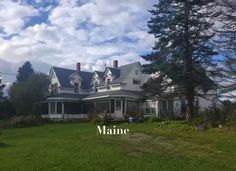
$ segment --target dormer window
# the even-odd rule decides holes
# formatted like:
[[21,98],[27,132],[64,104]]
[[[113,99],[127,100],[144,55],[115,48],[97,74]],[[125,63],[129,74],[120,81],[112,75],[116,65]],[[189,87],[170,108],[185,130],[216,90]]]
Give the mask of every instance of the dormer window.
[[136,85],[140,85],[140,80],[133,79],[133,84]]
[[57,94],[58,92],[58,83],[54,83],[56,84],[52,84],[51,87],[51,91],[53,94]]
[[94,83],[95,91],[96,92],[99,90],[97,88],[98,82],[96,82]]
[[74,83],[74,92],[77,93],[78,93],[79,87],[79,83]]

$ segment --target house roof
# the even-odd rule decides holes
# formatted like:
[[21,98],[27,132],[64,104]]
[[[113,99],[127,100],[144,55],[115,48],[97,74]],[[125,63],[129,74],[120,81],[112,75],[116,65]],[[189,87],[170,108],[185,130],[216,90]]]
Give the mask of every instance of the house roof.
[[97,92],[84,97],[83,100],[87,100],[98,99],[110,97],[129,97],[136,98],[136,99],[140,97],[142,94],[142,92],[133,91],[123,90],[115,90],[117,91],[113,91]]
[[[127,78],[128,73],[130,73],[130,72],[134,67],[140,65],[138,66],[142,65],[138,62],[135,62],[133,63],[121,66],[117,68],[114,68],[108,67],[112,73],[113,75],[113,72],[116,77],[115,79],[110,82],[110,84],[124,83],[123,82],[123,80]],[[105,81],[104,80],[97,86],[103,86],[105,85]]]
[[[81,88],[86,89],[90,89],[92,85],[91,86],[91,81],[94,73],[91,72],[81,71],[74,70],[56,67],[52,67],[55,72],[59,82],[60,82],[61,87],[72,88],[73,88],[73,85],[70,84],[70,79],[69,79],[71,75],[76,73],[80,76],[82,80],[81,84]],[[142,65],[138,62],[134,62],[136,63],[133,63],[121,66],[116,68],[109,67],[105,68],[108,69],[115,75],[115,79],[110,82],[110,84],[115,84],[120,83],[122,84],[124,79],[126,79],[128,74],[135,66],[140,65]],[[99,76],[101,78],[103,78],[105,72],[95,71]],[[101,86],[105,85],[105,81],[104,80],[97,86]]]
[[70,83],[70,82],[69,78],[71,74],[78,73],[78,74],[82,79],[81,88],[85,89],[89,89],[90,87],[90,82],[93,75],[93,73],[91,72],[79,71],[79,72],[75,70],[68,69],[56,67],[53,67],[53,69],[55,72],[59,82],[60,82],[62,88],[63,87],[73,88],[73,87]]
[[95,71],[98,75],[101,79],[104,75],[104,72],[99,71]]
[[58,94],[50,95],[47,97],[47,100],[53,100],[55,99],[60,100],[60,99],[67,100],[65,99],[69,100],[71,100],[78,101],[83,99],[81,98],[83,98],[87,95],[82,94],[78,94],[66,93],[62,93]]
[[113,97],[128,97],[136,99],[140,98],[142,96],[142,92],[133,91],[123,90],[115,90],[117,91],[113,91],[99,92],[88,95],[84,94],[77,94],[67,93],[63,93],[51,95],[50,94],[47,98],[47,100],[56,100],[54,99],[61,100],[59,99],[67,100],[71,101],[71,100],[75,101],[84,100],[88,100],[99,99]]
[[112,73],[114,75],[118,77],[120,74],[120,69],[116,68],[108,67],[106,68],[109,69]]

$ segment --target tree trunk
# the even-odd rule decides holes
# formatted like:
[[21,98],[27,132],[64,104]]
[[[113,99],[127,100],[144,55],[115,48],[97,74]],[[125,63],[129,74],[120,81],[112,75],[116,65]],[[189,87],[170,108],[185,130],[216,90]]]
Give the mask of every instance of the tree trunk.
[[194,117],[194,88],[190,88],[187,90],[187,94],[186,95],[188,103],[187,104],[187,112],[185,117],[186,121],[191,122]]

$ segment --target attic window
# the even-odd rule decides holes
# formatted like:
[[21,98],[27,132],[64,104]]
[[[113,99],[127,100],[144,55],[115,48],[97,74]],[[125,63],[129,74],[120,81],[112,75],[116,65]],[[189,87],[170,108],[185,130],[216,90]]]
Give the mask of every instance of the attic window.
[[133,84],[138,85],[140,85],[140,80],[133,79]]
[[95,92],[97,92],[98,91],[97,86],[98,86],[98,82],[95,82],[94,87],[95,85]]
[[77,93],[78,93],[78,89],[79,85],[78,83],[74,83],[74,92]]

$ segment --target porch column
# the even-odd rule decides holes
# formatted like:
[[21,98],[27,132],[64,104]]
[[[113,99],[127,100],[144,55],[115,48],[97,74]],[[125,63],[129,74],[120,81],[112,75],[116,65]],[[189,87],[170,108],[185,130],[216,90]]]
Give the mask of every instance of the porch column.
[[111,113],[111,100],[109,100],[109,113]]
[[64,102],[62,102],[62,114],[64,114]]
[[51,102],[48,102],[48,114],[51,114]]
[[125,97],[125,104],[124,113],[126,116],[127,112],[127,99]]
[[123,117],[124,117],[123,108],[124,107],[123,104],[123,99],[119,100],[121,101],[121,112]]
[[158,108],[159,104],[157,99],[156,101],[156,114],[158,118],[159,116],[159,106]]
[[55,102],[55,114],[57,114],[57,102]]

